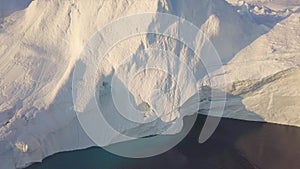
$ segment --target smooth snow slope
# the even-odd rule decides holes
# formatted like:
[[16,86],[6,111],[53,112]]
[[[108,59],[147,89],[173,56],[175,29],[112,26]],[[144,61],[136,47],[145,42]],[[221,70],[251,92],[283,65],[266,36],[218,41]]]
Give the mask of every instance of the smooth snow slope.
[[[102,1],[90,0],[86,1],[72,0],[41,1],[35,0],[25,10],[12,13],[3,19],[0,28],[0,127],[0,150],[1,168],[10,168],[23,167],[33,162],[40,161],[47,156],[57,152],[84,148],[94,145],[81,128],[77,119],[72,100],[72,72],[83,48],[93,34],[101,27],[113,20],[121,17],[144,12],[165,12],[179,15],[190,21],[200,28],[211,40],[218,52],[224,66],[211,68],[209,79],[201,68],[201,59],[196,57],[189,63],[193,71],[198,72],[197,81],[198,87],[204,84],[214,88],[229,92],[228,103],[223,117],[235,118],[247,120],[264,120],[273,122],[300,126],[300,121],[296,120],[298,107],[297,99],[299,90],[296,85],[297,72],[290,68],[299,67],[299,14],[294,14],[276,24],[273,28],[258,24],[250,18],[242,16],[232,6],[221,0],[204,0],[200,2],[195,0],[179,1],[167,1],[161,0],[145,1]],[[107,55],[113,60],[113,68],[119,67],[117,62],[124,55],[138,54],[139,49],[157,47],[161,49],[171,51],[183,59],[189,60],[193,52],[176,40],[161,36],[145,35],[139,35],[121,42],[114,47]],[[293,106],[289,103],[281,105],[287,110],[272,108],[280,99],[270,103],[271,107],[260,106],[259,100],[263,100],[267,97],[275,98],[273,93],[263,94],[270,91],[270,86],[274,88],[288,88],[293,91],[293,95],[276,94],[288,99],[296,98]],[[149,88],[138,90],[138,82],[133,85],[133,95],[138,104],[142,105],[148,95],[147,91],[155,85],[150,82],[156,82],[167,75],[161,74],[161,76],[149,76],[149,79],[144,79]],[[119,71],[121,79],[126,76],[125,68],[137,64],[136,60],[127,61]],[[136,133],[136,129],[121,125],[125,133],[132,133],[143,137],[145,133]],[[249,111],[241,110],[242,104],[236,104],[235,95],[244,97],[243,102]],[[105,145],[122,141],[118,136],[111,136],[110,140]],[[148,132],[148,134],[160,133],[163,126],[157,126]],[[219,76],[225,68],[226,84]],[[203,103],[203,109],[202,113],[207,114],[208,103]],[[176,115],[162,118],[163,121],[172,121]],[[252,84],[260,84],[259,88],[250,88]],[[257,116],[248,116],[250,111],[256,112]],[[148,105],[155,107],[156,103],[152,103],[150,98]],[[151,118],[154,114],[148,113],[146,117]],[[282,71],[286,72],[281,76],[277,75]],[[179,125],[174,131],[181,130]],[[271,79],[274,75],[276,80],[264,80]],[[177,32],[176,28],[170,30]],[[152,42],[157,39],[157,43]],[[239,92],[244,90],[248,92]]]

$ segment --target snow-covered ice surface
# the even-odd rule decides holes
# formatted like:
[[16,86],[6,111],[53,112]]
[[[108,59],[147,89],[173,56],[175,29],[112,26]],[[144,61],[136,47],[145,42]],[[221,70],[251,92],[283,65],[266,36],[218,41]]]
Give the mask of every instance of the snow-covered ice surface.
[[[112,66],[103,67],[102,76],[113,73],[112,68],[116,68],[119,77],[125,82],[129,72],[134,72],[138,70],[127,68],[137,66],[137,60],[133,59],[122,64],[118,63],[125,56],[143,55],[138,53],[140,49],[157,47],[175,53],[182,59],[187,61],[194,72],[203,72],[197,75],[197,83],[204,101],[200,105],[200,113],[207,114],[210,103],[215,98],[209,98],[210,88],[225,92],[228,97],[223,116],[229,118],[271,122],[290,125],[300,126],[300,95],[298,86],[300,77],[300,24],[299,1],[295,0],[288,3],[281,3],[281,1],[236,3],[232,2],[233,6],[222,0],[204,0],[200,2],[195,0],[179,1],[158,0],[148,1],[97,1],[63,0],[23,2],[0,0],[0,128],[0,168],[6,169],[23,167],[33,162],[40,161],[53,153],[89,147],[94,145],[82,129],[77,119],[72,98],[72,77],[75,64],[79,61],[80,55],[85,45],[93,34],[101,27],[120,17],[147,12],[163,12],[178,15],[192,22],[204,32],[211,41],[219,55],[223,65],[211,68],[207,77],[201,63],[201,59],[197,58],[190,62],[193,52],[181,43],[173,39],[154,35],[140,35],[124,40],[112,48],[107,55],[111,60]],[[149,84],[144,88],[139,88],[141,81],[137,80],[132,82],[131,91],[139,109],[149,110],[149,106],[157,110],[161,109],[160,102],[170,105],[169,100],[152,99],[147,91],[155,87],[156,82],[163,86],[168,85],[160,79],[167,79],[169,75],[156,73],[155,77],[150,71],[148,76],[134,77],[141,79],[144,84]],[[145,133],[146,127],[142,126],[132,128],[120,125],[124,133],[133,133],[140,137],[159,133],[165,125],[158,125]],[[184,107],[187,114],[191,114],[194,108],[193,104],[199,101],[191,99]],[[117,135],[108,136],[106,145],[122,141]],[[175,66],[163,60],[147,60],[146,53],[142,59],[146,59],[150,64],[156,62],[164,63],[175,70]],[[161,118],[163,122],[170,122],[178,116],[176,112]],[[147,120],[156,115],[155,112],[148,111],[143,117]],[[179,124],[172,132],[177,132],[181,129]],[[177,33],[176,27],[169,30]],[[246,106],[247,110],[239,109]],[[249,111],[257,113],[250,115]],[[207,87],[200,88],[201,84]]]

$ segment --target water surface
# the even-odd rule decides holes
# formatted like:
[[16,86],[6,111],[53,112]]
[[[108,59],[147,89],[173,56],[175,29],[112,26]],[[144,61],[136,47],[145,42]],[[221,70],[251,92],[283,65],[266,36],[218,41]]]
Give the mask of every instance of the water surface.
[[110,153],[99,147],[94,147],[83,150],[59,153],[44,159],[42,163],[36,163],[26,168],[29,169],[300,169],[300,128],[275,124],[227,119],[222,119],[216,131],[208,141],[202,144],[197,142],[201,129],[206,117],[198,114],[196,123],[186,138],[173,148],[166,153],[153,157],[141,159],[131,159],[118,156]]

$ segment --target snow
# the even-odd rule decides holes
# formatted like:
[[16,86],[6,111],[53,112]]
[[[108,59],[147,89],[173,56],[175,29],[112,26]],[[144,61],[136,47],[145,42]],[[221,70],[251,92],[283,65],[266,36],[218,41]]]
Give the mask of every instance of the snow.
[[299,126],[299,114],[300,108],[299,104],[300,98],[300,93],[299,89],[292,86],[297,86],[299,83],[300,75],[300,71],[299,67],[289,69],[279,72],[274,75],[262,79],[262,80],[249,86],[255,86],[255,90],[246,89],[243,101],[249,111],[250,110],[256,112],[262,116],[265,121],[273,122],[282,124]]
[[[101,130],[104,134],[101,145],[107,145],[154,134],[174,134],[181,130],[183,117],[197,112],[200,106],[200,113],[244,120],[263,121],[300,126],[299,113],[299,89],[300,41],[300,26],[299,1],[295,0],[284,3],[280,1],[247,1],[238,3],[230,1],[231,5],[221,0],[204,0],[200,2],[195,0],[179,1],[158,0],[148,1],[97,1],[93,0],[83,1],[76,0],[68,1],[13,1],[1,0],[0,13],[0,144],[1,168],[21,168],[57,152],[86,148],[95,145],[83,130],[76,116],[89,104],[90,92],[84,92],[77,99],[84,107],[74,107],[72,95],[73,90],[72,79],[78,65],[99,64],[82,60],[82,53],[96,31],[118,18],[140,13],[161,12],[176,14],[185,18],[179,23],[193,22],[211,40],[212,44],[199,33],[192,37],[201,42],[199,46],[194,46],[194,51],[175,39],[163,36],[139,34],[118,42],[106,55],[106,59],[95,72],[98,78],[91,76],[84,76],[85,80],[96,79],[90,84],[80,80],[80,85],[92,86],[97,92],[97,101],[104,112],[121,112],[121,115],[135,122],[150,122],[145,125],[125,124],[119,115],[110,114],[119,132],[129,137],[124,137],[118,133],[109,133],[110,127],[103,124]],[[152,24],[160,19],[157,16],[142,20],[145,30],[165,30],[165,34],[189,34],[184,30],[180,30],[177,21],[169,25],[166,29],[161,25]],[[217,111],[221,108],[225,94],[227,96],[225,109],[222,115]],[[103,43],[110,44],[120,34],[116,33]],[[214,64],[213,54],[220,56],[220,64]],[[116,107],[112,104],[112,100],[119,103]],[[212,43],[218,53],[213,53]],[[199,53],[203,56],[194,56],[194,52]],[[133,111],[129,104],[134,107],[139,111]],[[132,110],[133,114],[129,113],[123,110]],[[194,94],[200,89],[199,96]],[[214,92],[213,98],[208,94]],[[128,92],[131,98],[127,101]],[[205,101],[199,102],[199,97]],[[142,22],[137,19],[135,23]],[[159,69],[155,66],[159,63]],[[169,130],[165,131],[166,126]]]

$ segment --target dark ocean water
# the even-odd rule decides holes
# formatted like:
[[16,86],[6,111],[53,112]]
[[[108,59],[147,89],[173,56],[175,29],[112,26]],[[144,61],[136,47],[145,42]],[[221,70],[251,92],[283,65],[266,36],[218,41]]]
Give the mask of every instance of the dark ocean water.
[[300,128],[275,124],[256,122],[252,122],[228,119],[222,119],[220,124],[214,134],[210,137],[208,141],[202,144],[197,143],[198,137],[206,117],[199,114],[196,122],[189,134],[175,147],[163,154],[153,157],[141,159],[133,159],[121,157],[110,153],[103,149],[98,147],[94,147],[83,150],[68,152],[58,153],[44,159],[42,163],[36,163],[26,168],[29,169],[300,169]]

